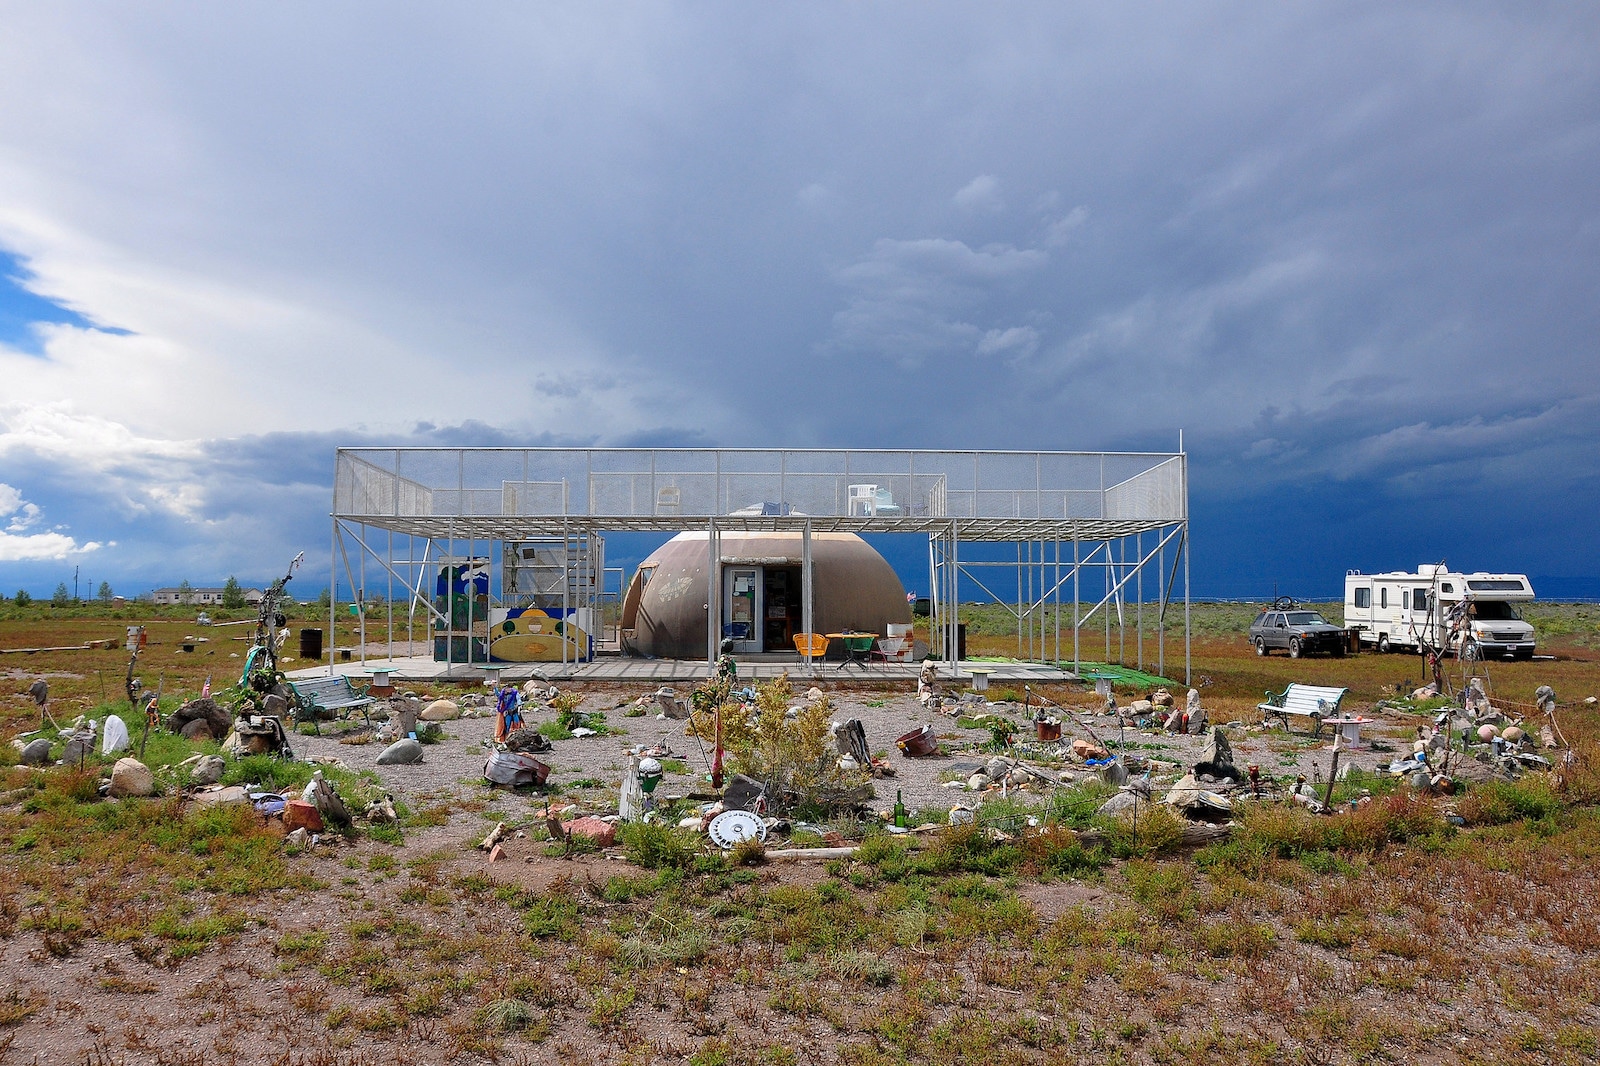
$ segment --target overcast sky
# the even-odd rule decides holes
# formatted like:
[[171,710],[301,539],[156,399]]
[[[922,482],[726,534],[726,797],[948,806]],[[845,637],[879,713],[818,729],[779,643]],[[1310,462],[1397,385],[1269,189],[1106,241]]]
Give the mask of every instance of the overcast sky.
[[1600,589],[1600,68],[1600,9],[1593,4],[1345,3],[1320,4],[163,4],[0,3],[0,587],[47,593],[75,567],[130,594],[163,583],[269,580],[299,547],[325,576],[333,446],[363,442],[1110,449],[1189,448],[1196,593],[1338,592],[1345,568],[1395,569],[1442,557],[1461,568],[1518,570]]

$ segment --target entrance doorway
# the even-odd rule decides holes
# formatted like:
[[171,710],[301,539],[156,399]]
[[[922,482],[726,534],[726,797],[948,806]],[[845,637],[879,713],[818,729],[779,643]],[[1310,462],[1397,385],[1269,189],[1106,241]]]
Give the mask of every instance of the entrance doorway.
[[762,635],[759,623],[761,616],[763,593],[760,567],[729,567],[724,570],[724,614],[723,641],[731,643],[731,650],[736,653],[753,653],[762,651]]
[[733,653],[780,652],[793,649],[793,635],[799,632],[802,606],[800,568],[791,566],[729,566],[724,568],[723,639],[730,642]]

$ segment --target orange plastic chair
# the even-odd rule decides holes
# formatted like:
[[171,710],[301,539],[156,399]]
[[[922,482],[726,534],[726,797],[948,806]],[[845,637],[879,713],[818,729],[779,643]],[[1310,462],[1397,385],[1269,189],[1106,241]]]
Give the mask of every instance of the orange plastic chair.
[[801,656],[819,660],[825,657],[830,642],[828,637],[821,634],[811,633],[798,633],[792,638],[797,650]]

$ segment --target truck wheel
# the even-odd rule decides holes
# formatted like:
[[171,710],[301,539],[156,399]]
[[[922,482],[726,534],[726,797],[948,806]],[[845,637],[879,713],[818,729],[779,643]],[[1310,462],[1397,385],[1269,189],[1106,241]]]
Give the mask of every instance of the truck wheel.
[[1302,647],[1298,638],[1291,638],[1288,648],[1290,658],[1299,659],[1302,655]]
[[1258,656],[1265,656],[1269,653],[1265,643],[1264,638],[1258,637],[1254,643],[1255,651]]
[[1377,651],[1381,654],[1388,654],[1390,651],[1390,644],[1387,635],[1380,635],[1377,642]]

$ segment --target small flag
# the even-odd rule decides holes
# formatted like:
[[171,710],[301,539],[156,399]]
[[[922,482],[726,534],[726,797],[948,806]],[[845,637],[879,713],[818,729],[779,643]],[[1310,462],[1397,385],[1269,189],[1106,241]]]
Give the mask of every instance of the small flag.
[[210,696],[211,686],[211,679],[209,675],[204,683],[200,694],[201,698],[207,698]]
[[914,605],[917,598],[916,591],[907,591],[906,597],[908,604]]

